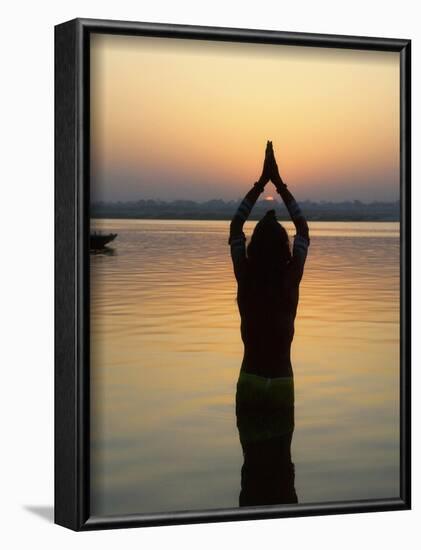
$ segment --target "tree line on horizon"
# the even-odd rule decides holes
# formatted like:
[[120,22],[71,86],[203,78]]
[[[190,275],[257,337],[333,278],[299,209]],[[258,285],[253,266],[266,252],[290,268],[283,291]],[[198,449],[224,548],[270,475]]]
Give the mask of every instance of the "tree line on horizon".
[[[227,220],[231,218],[241,199],[235,200],[212,199],[204,202],[197,202],[193,200],[178,199],[171,201],[165,201],[157,199],[142,199],[135,201],[120,201],[114,202],[96,201],[91,204],[91,217],[100,218],[176,219]],[[317,221],[399,221],[399,201],[381,201],[363,202],[359,200],[334,202],[304,200],[299,203],[308,220]],[[259,218],[266,210],[275,209],[280,219],[288,219],[288,215],[283,203],[277,200],[262,200],[257,202],[249,219]]]

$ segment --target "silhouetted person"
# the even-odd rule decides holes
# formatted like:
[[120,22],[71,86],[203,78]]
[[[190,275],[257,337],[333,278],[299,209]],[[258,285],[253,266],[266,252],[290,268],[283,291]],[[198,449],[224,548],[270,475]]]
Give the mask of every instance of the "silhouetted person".
[[[237,299],[241,320],[241,335],[244,345],[244,354],[237,386],[236,402],[237,422],[244,456],[240,505],[252,505],[297,502],[294,486],[294,469],[291,459],[290,448],[294,426],[294,387],[290,351],[299,296],[299,285],[302,277],[309,244],[308,226],[295,200],[280,177],[271,142],[268,142],[262,175],[244,198],[231,222],[229,241],[235,276],[238,284]],[[254,205],[270,178],[284,202],[296,229],[296,233],[291,253],[287,232],[276,219],[275,211],[271,210],[257,223],[246,251],[245,238],[243,226]]]

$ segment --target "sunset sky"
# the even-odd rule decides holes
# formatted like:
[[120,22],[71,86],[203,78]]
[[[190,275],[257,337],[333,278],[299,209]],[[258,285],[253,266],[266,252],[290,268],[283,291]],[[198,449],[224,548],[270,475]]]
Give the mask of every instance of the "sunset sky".
[[[281,175],[299,200],[396,200],[399,196],[399,53],[394,53],[157,38],[98,35],[91,37],[91,177],[92,200],[186,199],[205,200],[216,198],[239,199],[260,175],[266,141],[272,139]],[[273,188],[268,188],[265,196],[273,194]]]

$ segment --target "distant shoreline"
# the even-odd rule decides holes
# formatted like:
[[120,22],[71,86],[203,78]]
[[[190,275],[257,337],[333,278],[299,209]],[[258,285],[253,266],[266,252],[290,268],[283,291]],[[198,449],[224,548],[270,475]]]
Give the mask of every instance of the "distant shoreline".
[[[205,202],[199,203],[194,201],[184,200],[169,201],[145,200],[109,203],[103,202],[92,203],[90,212],[93,219],[108,219],[182,220],[227,221],[231,220],[240,202],[236,201],[224,201],[219,198]],[[308,221],[322,221],[375,222],[398,222],[400,217],[400,201],[390,202],[378,202],[364,203],[357,200],[353,201],[327,202],[299,201],[301,208]],[[289,220],[289,215],[283,203],[274,200],[257,202],[250,216],[249,220],[259,220],[270,209],[275,209],[279,220]]]
[[[156,217],[111,215],[91,215],[89,219],[96,220],[106,219],[119,220],[134,220],[157,221],[225,221],[229,222],[232,218],[226,217],[217,218],[213,217],[202,218],[196,217]],[[330,217],[316,218],[308,216],[305,218],[310,222],[384,222],[396,223],[400,221],[399,218],[389,218],[351,217],[347,218],[343,217]],[[247,221],[258,221],[261,217],[250,216]],[[283,223],[291,221],[289,218],[282,218],[278,217],[279,222]]]

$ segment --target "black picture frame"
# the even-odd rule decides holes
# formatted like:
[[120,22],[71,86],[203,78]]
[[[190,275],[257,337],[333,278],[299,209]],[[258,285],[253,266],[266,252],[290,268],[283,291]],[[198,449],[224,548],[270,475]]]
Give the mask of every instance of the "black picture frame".
[[[406,39],[397,39],[284,32],[86,19],[77,19],[55,26],[55,523],[77,531],[98,529],[209,522],[411,509],[411,386],[410,358],[411,348],[411,126],[411,41]],[[89,42],[91,33],[102,33],[235,42],[261,43],[400,52],[400,180],[401,212],[400,221],[400,298],[401,302],[400,321],[400,498],[332,503],[269,506],[243,509],[227,509],[103,517],[95,517],[90,514],[90,404],[89,353],[90,347],[89,324],[89,177],[90,170],[89,147],[89,81],[90,69]]]

